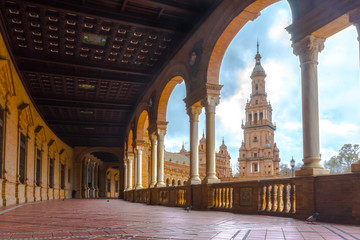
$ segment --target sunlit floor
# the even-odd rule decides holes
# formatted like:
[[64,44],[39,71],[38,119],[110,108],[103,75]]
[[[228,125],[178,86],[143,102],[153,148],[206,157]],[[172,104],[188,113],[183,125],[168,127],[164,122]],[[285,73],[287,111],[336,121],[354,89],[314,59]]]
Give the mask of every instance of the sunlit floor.
[[246,239],[250,240],[271,239],[360,239],[360,227],[325,223],[307,224],[303,221],[287,218],[251,215],[245,215],[222,212],[206,211],[192,211],[188,212],[181,208],[173,208],[161,206],[150,206],[143,204],[126,202],[122,200],[114,199],[109,200],[103,199],[73,199],[71,200],[54,200],[9,207],[0,209],[0,239],[126,239]]

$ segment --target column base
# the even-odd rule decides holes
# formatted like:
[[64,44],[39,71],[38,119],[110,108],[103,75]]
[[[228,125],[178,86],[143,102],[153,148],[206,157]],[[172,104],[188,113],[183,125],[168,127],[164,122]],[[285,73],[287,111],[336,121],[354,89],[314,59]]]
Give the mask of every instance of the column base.
[[222,181],[215,176],[208,176],[201,182],[205,184],[212,183],[219,183]]
[[157,183],[151,183],[149,187],[150,188],[155,188],[156,184]]
[[166,187],[166,184],[163,182],[158,182],[156,185],[157,188],[164,187]]
[[194,185],[201,184],[201,179],[197,176],[198,177],[194,177],[188,180],[187,184],[190,185]]
[[360,162],[359,161],[357,162],[352,164],[351,167],[351,172],[360,172]]
[[137,185],[139,186],[136,186],[135,190],[136,188],[136,190],[141,189],[143,189],[143,186],[141,185]]
[[319,168],[305,168],[295,171],[295,176],[308,176],[323,175],[327,175],[331,172],[327,169]]

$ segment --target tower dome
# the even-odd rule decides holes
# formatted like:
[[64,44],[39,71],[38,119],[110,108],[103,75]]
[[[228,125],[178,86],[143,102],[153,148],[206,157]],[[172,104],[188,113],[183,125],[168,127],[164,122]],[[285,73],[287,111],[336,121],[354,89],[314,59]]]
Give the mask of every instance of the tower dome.
[[266,74],[261,64],[261,56],[259,52],[259,44],[257,41],[257,53],[255,57],[256,63],[256,64],[252,72],[251,77],[252,78],[256,77],[257,76],[267,77],[266,76]]

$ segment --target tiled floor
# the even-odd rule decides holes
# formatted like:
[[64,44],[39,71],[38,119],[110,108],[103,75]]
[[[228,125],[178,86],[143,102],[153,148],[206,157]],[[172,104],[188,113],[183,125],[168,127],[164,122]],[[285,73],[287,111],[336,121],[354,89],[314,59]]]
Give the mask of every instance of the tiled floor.
[[308,224],[302,221],[286,218],[252,215],[245,215],[221,212],[203,211],[193,211],[187,212],[180,208],[174,208],[159,206],[150,206],[143,204],[131,203],[120,200],[91,199],[87,200],[74,199],[62,201],[57,200],[28,204],[0,209],[0,239],[137,239],[245,239],[249,240],[272,239],[312,239],[316,240],[323,239],[360,239],[360,227],[324,223]]

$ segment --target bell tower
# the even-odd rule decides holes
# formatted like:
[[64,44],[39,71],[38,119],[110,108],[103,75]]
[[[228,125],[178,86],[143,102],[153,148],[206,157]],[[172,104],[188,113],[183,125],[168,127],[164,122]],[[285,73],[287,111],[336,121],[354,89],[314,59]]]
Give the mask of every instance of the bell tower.
[[245,111],[246,120],[244,124],[242,121],[242,128],[244,131],[244,140],[239,150],[239,156],[238,160],[239,164],[239,177],[264,177],[279,176],[279,164],[280,160],[279,155],[279,151],[274,140],[274,131],[276,130],[276,126],[272,121],[272,108],[270,102],[267,101],[267,95],[265,89],[265,82],[266,74],[261,64],[261,56],[259,52],[259,43],[257,43],[257,53],[255,56],[256,63],[254,68],[250,77],[252,80],[252,91],[250,95],[250,100],[247,100]]

